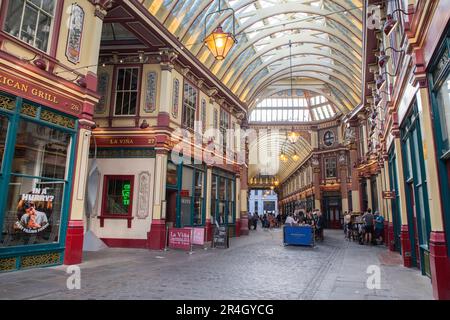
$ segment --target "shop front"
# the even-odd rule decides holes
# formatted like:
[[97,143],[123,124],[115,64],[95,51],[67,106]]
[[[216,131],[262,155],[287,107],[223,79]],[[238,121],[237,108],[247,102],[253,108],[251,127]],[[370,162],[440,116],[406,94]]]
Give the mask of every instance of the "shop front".
[[[3,196],[0,199],[0,222],[2,226],[0,237],[0,271],[6,271],[41,266],[55,265],[63,262],[71,196],[73,167],[78,125],[77,118],[73,115],[66,114],[49,107],[0,90],[0,191]],[[53,102],[57,102],[59,98],[47,92],[48,97],[52,96]],[[29,85],[24,83],[22,89],[30,89]]]
[[211,195],[211,224],[215,224],[220,226],[227,225],[230,236],[236,236],[236,204],[235,206],[236,198],[236,176],[232,173],[218,168],[214,168],[212,174]]
[[205,208],[206,204],[206,166],[202,164],[195,164],[191,165],[181,164],[177,165],[169,160],[167,168],[166,203],[166,223],[171,227],[183,228],[184,227],[204,227],[206,220],[206,212]]

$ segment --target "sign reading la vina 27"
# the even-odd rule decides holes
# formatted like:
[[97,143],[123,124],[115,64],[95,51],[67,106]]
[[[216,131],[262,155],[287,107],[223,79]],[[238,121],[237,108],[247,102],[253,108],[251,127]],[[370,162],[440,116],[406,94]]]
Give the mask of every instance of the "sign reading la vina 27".
[[77,115],[81,113],[82,109],[81,103],[65,97],[57,93],[42,87],[29,81],[26,81],[10,74],[7,74],[4,70],[0,70],[0,89],[12,94],[22,97],[46,106],[55,108],[69,114]]
[[191,232],[190,228],[169,228],[168,233],[169,231],[169,248],[186,250],[190,250],[191,240]]

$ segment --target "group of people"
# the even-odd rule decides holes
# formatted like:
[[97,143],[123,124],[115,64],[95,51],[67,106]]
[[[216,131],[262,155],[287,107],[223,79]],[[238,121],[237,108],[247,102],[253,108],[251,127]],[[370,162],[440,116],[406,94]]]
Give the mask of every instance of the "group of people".
[[324,238],[323,231],[325,223],[323,215],[317,208],[313,211],[306,212],[302,210],[296,210],[295,212],[288,215],[281,214],[275,215],[273,213],[265,214],[260,217],[257,213],[249,214],[249,230],[256,230],[260,220],[263,228],[267,228],[267,229],[280,227],[284,224],[289,225],[309,225],[315,228],[316,232],[316,238],[323,241]]
[[261,221],[262,226],[264,229],[268,229],[277,228],[281,226],[282,222],[282,217],[280,214],[276,215],[273,213],[266,213],[260,217],[257,212],[253,214],[249,213],[249,230],[251,230],[252,226],[255,231],[257,228],[258,222]]
[[349,212],[345,212],[344,219],[344,231],[346,239],[351,240],[358,240],[362,244],[379,244],[383,243],[384,239],[384,218],[377,210],[374,214],[370,208],[361,216],[357,215],[358,216],[353,215],[351,211]]
[[325,226],[324,218],[322,212],[318,209],[314,209],[316,210],[306,212],[306,213],[302,210],[294,212],[294,214],[289,214],[285,221],[285,224],[296,225],[309,225],[315,228],[316,234],[316,238],[321,241],[325,240],[324,239],[324,235],[323,231]]

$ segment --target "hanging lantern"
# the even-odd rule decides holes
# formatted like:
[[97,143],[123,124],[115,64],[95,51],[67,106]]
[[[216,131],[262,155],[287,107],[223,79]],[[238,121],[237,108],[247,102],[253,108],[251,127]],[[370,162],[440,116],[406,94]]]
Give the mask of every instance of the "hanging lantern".
[[[206,15],[204,23],[205,27],[204,38],[204,43],[217,60],[224,60],[227,55],[230,51],[233,46],[237,43],[235,36],[235,11],[231,8],[221,9],[221,0],[219,0],[218,7],[218,11],[213,12]],[[206,34],[207,20],[210,15],[215,14],[219,14],[225,11],[232,11],[232,24],[233,32],[224,32],[220,25],[211,33],[207,37]]]
[[293,144],[297,142],[299,138],[299,134],[296,132],[292,130],[292,131],[288,133],[288,140]]
[[215,31],[212,32],[205,40],[205,44],[217,60],[224,60],[227,55],[233,46],[236,42],[235,37],[230,33],[226,33],[223,31],[221,26],[218,26]]
[[292,159],[296,162],[301,158],[299,156],[296,152],[292,157]]

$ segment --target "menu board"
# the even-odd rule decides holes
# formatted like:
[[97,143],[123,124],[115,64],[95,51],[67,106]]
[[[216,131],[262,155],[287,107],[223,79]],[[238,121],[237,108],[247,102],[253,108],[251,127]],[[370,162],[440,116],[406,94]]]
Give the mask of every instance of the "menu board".
[[212,245],[213,248],[222,248],[224,249],[229,248],[228,226],[220,226],[214,228],[214,233]]

